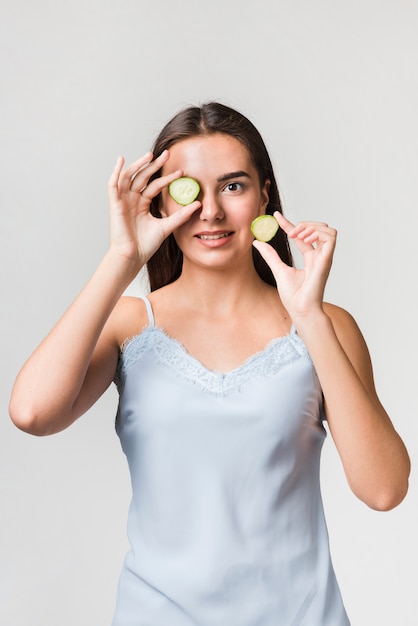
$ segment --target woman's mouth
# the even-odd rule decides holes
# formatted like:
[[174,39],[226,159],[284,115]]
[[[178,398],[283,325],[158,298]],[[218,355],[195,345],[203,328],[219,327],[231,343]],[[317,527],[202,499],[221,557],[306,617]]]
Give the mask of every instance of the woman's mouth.
[[231,240],[232,236],[234,235],[234,231],[227,231],[223,230],[221,231],[213,231],[215,232],[207,231],[201,232],[196,234],[195,237],[199,240],[201,245],[207,248],[217,248],[227,246]]
[[199,234],[195,236],[199,238],[199,239],[204,240],[210,241],[211,240],[216,240],[220,239],[225,238],[233,234],[232,232],[221,232],[223,233]]

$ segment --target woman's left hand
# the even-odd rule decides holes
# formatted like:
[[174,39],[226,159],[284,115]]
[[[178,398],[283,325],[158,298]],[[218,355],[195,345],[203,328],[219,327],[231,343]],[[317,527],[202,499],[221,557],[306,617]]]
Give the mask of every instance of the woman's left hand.
[[294,241],[296,246],[303,256],[304,267],[300,269],[287,266],[280,258],[271,245],[256,240],[252,243],[260,253],[271,269],[276,281],[283,304],[294,320],[322,308],[325,287],[331,267],[337,234],[336,230],[323,223],[311,222],[301,222],[295,226],[280,213],[275,211],[274,216],[289,238]]

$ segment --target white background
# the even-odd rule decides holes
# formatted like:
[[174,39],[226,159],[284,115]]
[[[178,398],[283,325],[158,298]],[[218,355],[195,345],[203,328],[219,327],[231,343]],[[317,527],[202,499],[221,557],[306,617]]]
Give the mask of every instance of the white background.
[[[80,421],[63,433],[42,440],[19,432],[8,419],[8,398],[18,369],[79,291],[106,250],[108,239],[106,182],[118,154],[132,160],[147,151],[163,123],[182,106],[216,98],[244,112],[261,130],[274,161],[288,218],[325,221],[339,229],[339,241],[326,298],[350,310],[363,330],[373,357],[377,385],[382,400],[409,449],[413,462],[417,455],[417,324],[416,295],[418,99],[418,7],[413,0],[265,0],[251,1],[134,0],[0,0],[1,77],[0,146],[1,201],[0,502],[0,623],[5,626],[106,626],[111,620],[118,576],[126,549],[125,528],[130,489],[126,464],[113,429],[117,397],[114,388]],[[335,568],[353,626],[417,626],[417,529],[418,515],[416,471],[412,472],[410,493],[402,505],[388,514],[371,511],[349,492],[330,437],[323,454],[323,490]]]

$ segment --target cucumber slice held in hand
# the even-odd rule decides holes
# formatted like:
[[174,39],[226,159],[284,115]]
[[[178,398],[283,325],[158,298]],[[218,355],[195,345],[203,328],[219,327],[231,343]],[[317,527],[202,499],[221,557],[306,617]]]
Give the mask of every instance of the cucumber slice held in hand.
[[200,191],[200,186],[198,182],[194,179],[189,177],[181,177],[171,182],[168,189],[171,196],[177,203],[184,206],[192,203],[197,197]]
[[267,242],[271,240],[275,235],[279,229],[279,225],[277,221],[273,216],[268,214],[264,214],[259,216],[252,221],[251,226],[251,231],[255,238],[260,241]]

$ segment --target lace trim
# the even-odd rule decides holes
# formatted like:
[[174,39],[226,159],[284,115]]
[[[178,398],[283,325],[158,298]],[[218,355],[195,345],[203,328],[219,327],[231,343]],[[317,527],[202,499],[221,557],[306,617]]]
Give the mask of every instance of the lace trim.
[[239,367],[225,373],[209,370],[197,359],[189,354],[182,343],[172,338],[161,329],[154,326],[148,326],[138,335],[126,340],[121,347],[121,351],[115,381],[120,394],[123,388],[129,368],[136,363],[146,354],[152,352],[158,364],[181,378],[198,386],[207,393],[218,395],[226,395],[237,390],[256,377],[262,377],[271,376],[287,365],[300,358],[311,361],[310,357],[304,344],[293,328],[289,335],[273,339],[265,349],[251,356]]

